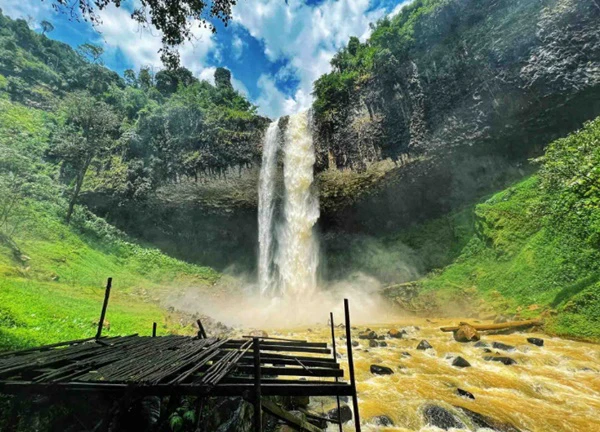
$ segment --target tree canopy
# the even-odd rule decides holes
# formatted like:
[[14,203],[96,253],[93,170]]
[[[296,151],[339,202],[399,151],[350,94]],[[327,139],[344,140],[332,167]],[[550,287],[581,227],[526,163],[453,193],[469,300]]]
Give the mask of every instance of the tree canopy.
[[[179,56],[176,48],[186,41],[193,39],[193,26],[198,25],[216,32],[215,22],[220,21],[227,27],[232,15],[232,8],[238,0],[213,0],[209,2],[201,0],[181,0],[175,1],[153,0],[139,0],[130,17],[146,28],[153,26],[161,32],[163,46],[160,51],[162,61],[168,68],[175,69],[179,66]],[[121,8],[123,2],[119,0],[51,0],[55,9],[76,19],[80,17],[94,25],[101,23],[100,11],[111,5]]]

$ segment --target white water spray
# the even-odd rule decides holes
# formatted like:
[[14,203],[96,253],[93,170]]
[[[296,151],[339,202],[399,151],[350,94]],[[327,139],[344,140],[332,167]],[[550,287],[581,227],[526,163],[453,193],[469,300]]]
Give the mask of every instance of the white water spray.
[[275,287],[275,283],[273,273],[273,260],[274,248],[273,225],[275,205],[275,182],[277,167],[277,151],[279,147],[279,133],[278,120],[271,123],[265,135],[263,146],[262,162],[259,179],[258,202],[259,253],[258,268],[258,277],[259,287],[262,294],[272,293]]

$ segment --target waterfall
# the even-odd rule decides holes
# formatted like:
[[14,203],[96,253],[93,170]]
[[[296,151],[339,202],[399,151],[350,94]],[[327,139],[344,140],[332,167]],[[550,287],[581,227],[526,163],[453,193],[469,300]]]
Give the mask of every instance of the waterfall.
[[265,139],[259,186],[259,286],[262,294],[277,294],[283,297],[293,297],[311,295],[317,288],[317,269],[319,262],[318,242],[314,233],[314,227],[320,215],[318,198],[315,194],[313,182],[314,178],[315,151],[310,130],[308,112],[290,116],[283,143],[283,176],[284,190],[282,222],[274,228],[275,194],[277,167],[278,129],[276,121],[269,127]]
[[274,245],[273,227],[275,204],[275,180],[277,172],[277,152],[279,145],[279,134],[278,119],[270,124],[264,138],[261,171],[260,169],[258,196],[258,219],[259,241],[258,280],[260,290],[262,294],[272,293],[274,287],[273,264]]

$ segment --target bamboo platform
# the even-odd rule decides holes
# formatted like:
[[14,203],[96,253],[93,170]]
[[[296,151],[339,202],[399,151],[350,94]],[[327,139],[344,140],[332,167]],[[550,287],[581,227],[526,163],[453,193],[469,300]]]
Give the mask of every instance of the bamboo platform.
[[[217,397],[240,396],[252,401],[258,413],[264,406],[263,396],[336,396],[339,402],[339,396],[352,396],[354,405],[356,430],[360,430],[350,331],[349,308],[346,300],[346,337],[350,377],[350,383],[339,381],[345,375],[336,358],[333,318],[331,314],[332,348],[327,343],[262,337],[247,337],[236,339],[207,337],[201,325],[199,335],[195,337],[173,335],[156,337],[154,327],[152,336],[102,337],[101,324],[105,317],[111,283],[109,279],[97,335],[93,338],[76,340],[19,351],[0,353],[0,394],[59,394],[73,392],[81,394],[103,392],[112,394],[116,397],[159,396],[178,396]],[[255,431],[262,431],[261,415],[255,415]],[[277,410],[270,404],[269,413]],[[282,420],[290,422],[288,416]]]

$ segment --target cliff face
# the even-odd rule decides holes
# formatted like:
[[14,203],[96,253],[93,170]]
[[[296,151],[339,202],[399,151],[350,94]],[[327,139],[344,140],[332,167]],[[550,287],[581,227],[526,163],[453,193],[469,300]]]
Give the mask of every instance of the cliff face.
[[328,119],[318,118],[315,129],[320,169],[335,167],[362,170],[372,162],[387,158],[398,161],[408,157],[413,160],[409,165],[395,169],[366,198],[346,209],[325,212],[325,224],[372,231],[382,227],[380,216],[386,217],[386,223],[409,223],[426,208],[444,212],[454,195],[467,200],[487,189],[499,186],[509,172],[522,172],[517,165],[538,154],[548,142],[582,126],[583,122],[600,115],[600,1],[589,0],[440,0],[428,12],[404,21],[412,23],[413,41],[406,49],[397,51],[377,46],[375,67],[368,77],[359,79],[350,92],[349,102]]

